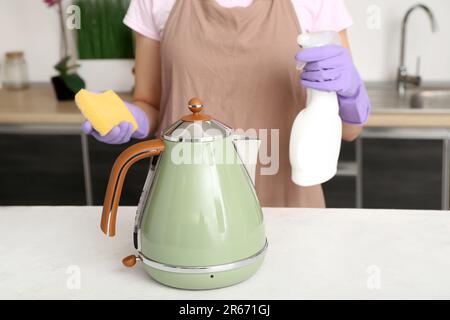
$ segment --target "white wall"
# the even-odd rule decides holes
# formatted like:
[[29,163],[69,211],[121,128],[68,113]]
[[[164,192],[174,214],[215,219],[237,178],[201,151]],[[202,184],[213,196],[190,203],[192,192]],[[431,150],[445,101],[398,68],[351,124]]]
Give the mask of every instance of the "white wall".
[[[364,79],[369,80],[391,80],[395,78],[399,57],[401,19],[407,8],[421,0],[345,0],[356,23],[350,31],[350,37],[356,62]],[[52,65],[58,60],[59,44],[58,26],[56,11],[48,8],[39,0],[0,0],[0,55],[9,50],[25,50],[29,66],[30,78],[34,81],[47,81],[53,73]],[[422,74],[425,80],[432,81],[441,81],[450,80],[450,12],[450,0],[422,0],[434,10],[440,27],[438,35],[431,35],[429,24],[423,12],[418,12],[412,16],[408,41],[408,65],[411,72],[415,72],[415,60],[418,55],[422,56]],[[368,29],[367,23],[371,17],[367,13],[369,6],[379,6],[381,20],[380,29]]]
[[[425,81],[450,81],[450,1],[444,0],[345,0],[356,24],[350,29],[350,37],[356,62],[365,80],[390,80],[395,79],[398,66],[400,53],[401,21],[404,14],[411,5],[421,2],[429,6],[434,12],[439,25],[439,30],[438,34],[432,34],[429,21],[425,13],[421,11],[414,13],[411,17],[409,25],[409,33],[407,37],[407,63],[410,73],[415,74],[417,57],[422,56],[421,74]],[[378,6],[381,11],[381,28],[377,30],[369,29],[371,18],[367,11],[370,6]]]
[[53,66],[59,60],[59,42],[58,21],[55,8],[50,9],[40,0],[0,0],[0,55],[2,63],[5,51],[23,50],[25,52],[31,81],[49,81],[50,75],[54,75]]

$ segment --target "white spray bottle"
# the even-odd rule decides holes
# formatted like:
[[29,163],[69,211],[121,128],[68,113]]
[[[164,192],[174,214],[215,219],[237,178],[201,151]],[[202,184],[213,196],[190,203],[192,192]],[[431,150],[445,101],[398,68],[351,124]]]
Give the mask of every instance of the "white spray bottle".
[[[290,141],[290,161],[292,169],[292,180],[295,184],[306,187],[321,184],[333,178],[336,174],[341,145],[342,135],[342,123],[339,113],[339,104],[336,92],[325,92],[311,89],[307,89],[307,99],[306,108],[302,110],[296,118],[293,125]],[[318,33],[309,33],[301,34],[298,38],[298,44],[304,48],[311,48],[334,44],[340,45],[339,35],[334,32],[320,32]],[[299,69],[303,69],[304,64],[298,66]]]

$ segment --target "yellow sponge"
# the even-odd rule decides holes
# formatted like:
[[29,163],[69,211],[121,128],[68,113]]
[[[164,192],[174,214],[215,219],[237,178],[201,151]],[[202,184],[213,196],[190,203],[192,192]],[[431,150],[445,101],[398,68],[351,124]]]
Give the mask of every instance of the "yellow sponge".
[[138,125],[135,119],[122,100],[114,91],[110,90],[99,94],[90,92],[86,90],[82,89],[75,95],[75,102],[85,118],[90,121],[95,130],[99,132],[103,136],[109,133],[112,128],[123,122],[130,122],[133,126],[133,132],[138,129]]

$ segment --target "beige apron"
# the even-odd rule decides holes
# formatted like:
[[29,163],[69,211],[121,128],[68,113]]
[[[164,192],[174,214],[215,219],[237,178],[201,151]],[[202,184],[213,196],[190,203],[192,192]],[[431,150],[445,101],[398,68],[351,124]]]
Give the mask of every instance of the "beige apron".
[[[159,132],[186,114],[186,102],[193,97],[199,97],[208,105],[207,112],[234,129],[279,129],[279,169],[277,175],[262,175],[257,172],[256,187],[261,204],[266,207],[325,207],[321,186],[302,188],[293,184],[290,178],[289,147],[290,130],[295,117],[305,105],[305,92],[299,84],[294,57],[299,48],[295,40],[301,31],[291,0],[256,0],[248,7],[224,8],[214,0],[178,0],[174,6],[167,21],[161,43],[162,69],[162,93]],[[277,150],[269,143],[269,154]],[[261,137],[270,141],[270,137]]]

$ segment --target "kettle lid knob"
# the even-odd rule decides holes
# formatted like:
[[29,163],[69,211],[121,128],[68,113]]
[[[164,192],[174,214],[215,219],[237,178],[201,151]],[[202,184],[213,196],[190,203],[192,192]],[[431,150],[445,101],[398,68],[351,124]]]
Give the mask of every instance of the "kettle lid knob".
[[208,121],[212,118],[208,115],[200,114],[203,110],[205,106],[203,102],[198,98],[193,98],[188,102],[189,110],[194,114],[187,116],[183,117],[182,120],[187,122],[202,121]]
[[190,111],[194,113],[194,114],[199,113],[203,110],[204,106],[203,102],[198,98],[192,98],[188,103]]

